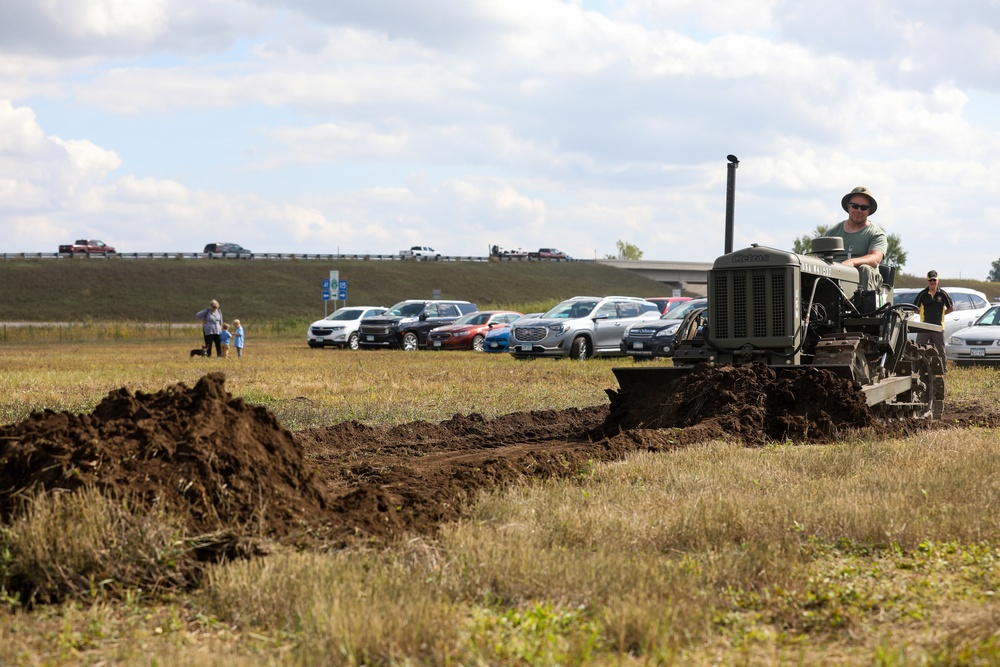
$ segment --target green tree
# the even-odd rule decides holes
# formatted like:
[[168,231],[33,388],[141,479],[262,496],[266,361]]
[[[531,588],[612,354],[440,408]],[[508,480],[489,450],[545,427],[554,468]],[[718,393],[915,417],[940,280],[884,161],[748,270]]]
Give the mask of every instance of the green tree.
[[[890,233],[887,236],[887,249],[885,262],[900,267],[904,266],[907,260],[907,253],[902,249],[900,236]],[[817,225],[813,233],[796,238],[793,243],[793,252],[800,254],[807,254],[811,249],[811,243],[812,239],[822,236],[830,229],[830,226],[824,225]]]
[[992,264],[992,268],[990,273],[988,277],[987,276],[987,281],[992,282],[1000,282],[1000,259],[996,259]]
[[637,246],[630,243],[619,240],[617,241],[618,255],[606,255],[605,259],[624,260],[640,260],[644,253]]

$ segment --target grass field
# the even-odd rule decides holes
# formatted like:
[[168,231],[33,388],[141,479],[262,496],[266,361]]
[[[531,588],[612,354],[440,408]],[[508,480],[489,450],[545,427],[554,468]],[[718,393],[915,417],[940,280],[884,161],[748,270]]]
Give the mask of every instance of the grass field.
[[[13,260],[0,262],[0,321],[103,323],[194,323],[194,314],[214,298],[218,300],[227,320],[240,319],[245,327],[263,326],[286,330],[301,329],[324,314],[320,282],[336,269],[348,284],[349,305],[390,305],[409,298],[430,298],[439,289],[442,298],[469,300],[483,308],[509,308],[523,312],[545,310],[566,298],[578,295],[670,296],[671,288],[629,271],[590,262],[502,262],[283,261],[107,260],[66,260]],[[964,286],[984,291],[991,300],[1000,296],[1000,283],[945,279],[942,286]],[[923,278],[902,274],[895,283],[900,287],[924,286]],[[334,302],[326,303],[332,313]]]
[[[436,540],[420,539],[381,550],[323,553],[277,550],[268,557],[208,567],[194,590],[167,588],[155,595],[138,584],[117,588],[91,580],[67,603],[24,610],[10,600],[0,619],[0,664],[282,665],[376,664],[533,665],[760,664],[987,665],[999,662],[1000,518],[1000,433],[985,429],[943,430],[883,441],[854,440],[831,446],[772,446],[754,449],[720,442],[598,466],[577,480],[531,484],[478,497],[462,523],[448,526]],[[592,405],[603,402],[618,360],[516,362],[503,354],[310,350],[300,336],[277,332],[248,339],[245,359],[190,359],[185,340],[156,336],[9,342],[0,348],[0,421],[9,424],[43,408],[87,412],[112,388],[154,391],[179,381],[192,384],[207,370],[224,370],[231,393],[268,408],[291,430],[355,419],[377,425],[440,419],[471,411],[490,416],[521,410]],[[80,557],[122,561],[129,555],[176,544],[169,517],[126,517],[97,495],[39,501],[33,513],[0,529],[0,576],[32,558],[38,577],[65,576]],[[1000,392],[993,369],[953,369],[948,375],[948,402],[997,402]]]
[[[268,261],[125,260],[23,260],[0,262],[0,321],[194,323],[194,313],[216,298],[227,320],[240,319],[247,326],[287,324],[301,328],[324,315],[321,283],[335,269],[348,284],[348,305],[391,305],[406,299],[431,298],[437,289],[442,298],[473,301],[483,308],[511,308],[525,312],[545,310],[563,299],[578,295],[670,296],[671,290],[660,283],[624,270],[589,262],[514,262]],[[325,305],[332,312],[334,301]]]

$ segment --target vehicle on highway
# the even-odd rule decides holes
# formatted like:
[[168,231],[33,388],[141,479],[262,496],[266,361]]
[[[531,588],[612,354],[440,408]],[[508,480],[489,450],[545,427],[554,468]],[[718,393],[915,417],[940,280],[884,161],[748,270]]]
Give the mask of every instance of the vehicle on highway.
[[383,314],[387,309],[381,306],[353,306],[340,308],[325,318],[312,323],[308,329],[307,340],[309,347],[316,348],[321,348],[325,346],[336,346],[342,348],[358,349],[359,328],[362,319],[366,317],[373,317]]
[[421,260],[431,259],[438,260],[441,258],[441,254],[435,251],[433,248],[424,246],[413,246],[410,248],[399,251],[399,256],[404,259],[408,259],[409,258]]
[[359,332],[359,345],[363,348],[398,348],[409,351],[426,347],[428,331],[436,327],[452,323],[464,315],[478,310],[475,304],[465,301],[439,300],[407,300],[396,304],[383,314],[361,320]]
[[444,350],[469,350],[482,351],[486,334],[495,326],[505,326],[522,316],[522,313],[514,311],[478,311],[463,316],[451,324],[440,326],[428,331],[427,349]]
[[[509,325],[499,324],[489,330],[484,339],[483,351],[491,353],[508,352],[510,330]],[[523,315],[514,321],[526,320],[539,317],[544,313],[538,312]]]
[[575,360],[582,360],[596,356],[621,356],[620,342],[624,329],[638,321],[658,319],[660,314],[657,305],[641,298],[624,296],[592,297],[580,296],[563,301],[539,318],[515,322],[511,326],[509,353],[516,358],[523,359],[537,357],[569,357]]
[[[954,305],[954,311],[944,316],[944,337],[945,341],[958,330],[973,325],[978,318],[988,310],[991,306],[987,297],[983,292],[969,288],[957,287],[944,287],[942,288],[951,298]],[[914,304],[917,296],[922,288],[899,288],[894,290],[893,303],[905,303]],[[911,332],[908,337],[915,340],[916,334]],[[913,319],[919,319],[919,314],[914,312]]]
[[638,361],[673,356],[676,333],[688,312],[700,308],[707,307],[707,298],[700,298],[686,301],[669,310],[656,321],[634,324],[625,331],[620,343],[622,353]]
[[78,239],[72,244],[58,246],[58,254],[83,254],[90,255],[95,254],[108,255],[117,253],[115,248],[104,243],[103,241],[95,239]]
[[216,242],[207,244],[204,248],[203,253],[208,255],[210,259],[219,258],[253,259],[253,253],[249,250],[236,243],[226,243]]
[[952,361],[958,366],[966,366],[980,364],[1000,364],[1000,305],[994,305],[979,317],[970,327],[959,329],[945,339],[945,355],[947,360]]
[[528,252],[521,249],[514,250],[503,248],[497,245],[492,245],[490,251],[490,257],[497,258],[502,260],[525,259],[528,257]]
[[555,248],[541,248],[536,252],[532,252],[528,253],[528,258],[531,259],[566,260],[572,259],[569,255]]

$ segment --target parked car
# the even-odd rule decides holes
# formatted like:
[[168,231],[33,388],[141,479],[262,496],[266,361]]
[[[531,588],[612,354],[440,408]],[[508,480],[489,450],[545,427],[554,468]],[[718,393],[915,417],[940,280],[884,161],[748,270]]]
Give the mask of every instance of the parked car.
[[249,250],[235,243],[208,243],[204,248],[203,253],[208,255],[210,259],[215,258],[253,258],[253,253]]
[[638,361],[647,359],[672,357],[676,340],[676,333],[687,313],[698,308],[707,307],[707,298],[699,298],[686,301],[669,310],[656,321],[635,324],[628,328],[622,337],[620,345],[622,353],[627,355]]
[[945,349],[946,359],[954,362],[959,366],[965,366],[979,364],[995,364],[1000,363],[1000,305],[994,305],[979,317],[972,326],[960,329],[945,339]]
[[313,348],[321,348],[326,346],[346,347],[356,351],[359,347],[358,341],[360,323],[363,318],[381,315],[386,311],[385,307],[366,306],[342,307],[326,317],[311,324],[307,334],[307,344]]
[[[508,352],[510,330],[509,325],[505,324],[497,324],[486,333],[482,351],[491,353]],[[523,315],[513,321],[518,321],[536,318],[540,317],[543,313],[537,312]]]
[[657,305],[644,299],[624,296],[592,297],[580,296],[563,301],[540,318],[516,322],[511,326],[509,353],[516,358],[549,357],[566,357],[581,360],[596,356],[621,356],[620,343],[623,332],[630,325],[643,320],[653,320],[659,317]]
[[685,297],[681,296],[679,297],[648,297],[647,300],[657,304],[661,314],[667,312],[672,305],[690,301],[693,297]]
[[410,258],[417,259],[432,259],[439,260],[441,257],[440,253],[436,252],[433,248],[424,246],[412,246],[411,248],[399,251],[400,257],[404,259]]
[[495,326],[505,326],[519,317],[523,314],[515,311],[477,311],[461,317],[453,323],[433,328],[428,334],[427,348],[432,349],[470,350],[482,351],[486,334]]
[[[945,341],[958,330],[970,326],[991,307],[987,297],[982,291],[960,287],[943,287],[942,289],[951,297],[954,305],[954,312],[944,316],[944,335]],[[917,296],[922,288],[899,288],[894,291],[894,303],[904,303],[914,304]],[[911,333],[909,337],[914,340],[917,334]],[[919,314],[915,313],[912,318],[919,319]]]
[[425,347],[428,333],[433,328],[456,321],[459,317],[477,310],[476,305],[467,301],[435,300],[407,300],[396,304],[382,315],[361,319],[359,331],[359,346],[369,348],[399,348],[410,351]]

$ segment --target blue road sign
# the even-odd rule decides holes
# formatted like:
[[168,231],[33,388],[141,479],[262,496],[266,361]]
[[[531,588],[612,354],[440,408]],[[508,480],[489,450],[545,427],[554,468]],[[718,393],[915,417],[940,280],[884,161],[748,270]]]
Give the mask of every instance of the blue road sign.
[[328,278],[324,278],[322,281],[321,285],[323,290],[328,290],[331,286],[330,281]]
[[322,291],[322,299],[325,301],[329,301],[331,298],[331,294],[330,290],[327,289]]

